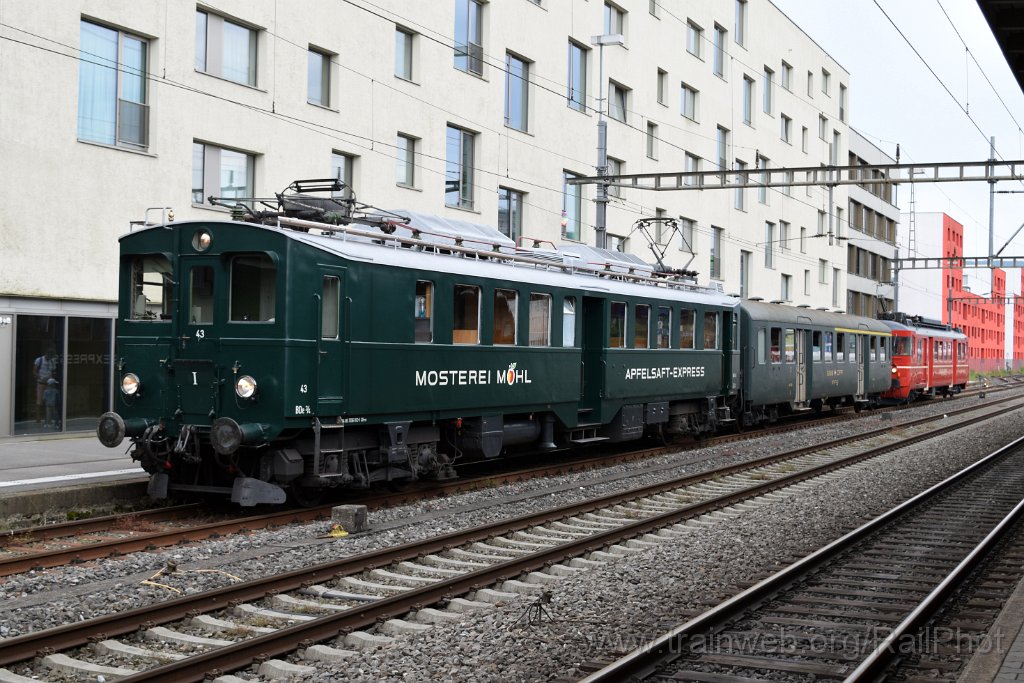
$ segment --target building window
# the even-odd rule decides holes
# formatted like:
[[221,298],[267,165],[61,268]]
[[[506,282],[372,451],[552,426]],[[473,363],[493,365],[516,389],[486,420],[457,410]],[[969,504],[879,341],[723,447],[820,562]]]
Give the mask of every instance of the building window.
[[840,271],[838,268],[837,268],[833,268],[833,282],[832,280],[833,288],[833,293],[832,302],[833,307],[837,307],[839,304]]
[[[701,170],[701,158],[691,153],[685,153],[684,158],[684,171],[687,173],[699,173]],[[703,180],[697,177],[691,176],[685,178],[684,183],[689,186],[703,186]]]
[[847,90],[846,85],[840,84],[839,89],[839,117],[840,121],[845,122],[846,120],[846,104]]
[[680,217],[679,223],[679,227],[681,239],[680,250],[691,254],[696,253],[694,238],[694,220],[684,217]]
[[528,130],[528,105],[529,63],[507,52],[506,57],[505,121],[505,125],[524,132]]
[[[608,166],[607,171],[608,175],[615,176],[623,174],[624,170],[624,161],[611,157],[607,157]],[[607,194],[611,197],[621,197],[621,187],[612,185],[607,187]]]
[[659,17],[659,4],[660,0],[649,0],[649,12],[652,16]]
[[822,69],[821,90],[826,96],[830,96],[830,91],[831,75],[826,69]]
[[741,46],[745,45],[746,31],[747,0],[736,0],[735,15],[735,34],[734,38],[736,43]]
[[331,161],[331,177],[339,181],[343,184],[343,188],[333,196],[344,199],[351,199],[353,196],[353,184],[355,157],[351,155],[336,152],[332,152]]
[[725,48],[727,30],[716,24],[714,28],[713,63],[713,74],[724,78]]
[[482,44],[483,30],[483,4],[478,0],[455,0],[454,61],[455,68],[473,74],[482,75],[483,67],[483,48]]
[[604,6],[604,16],[603,29],[605,35],[624,34],[625,16],[625,11],[612,3],[606,2]]
[[800,253],[806,253],[807,228],[801,226],[800,231]]
[[765,222],[765,268],[774,268],[774,249],[773,245],[775,238],[774,232],[775,228],[775,224],[771,222]]
[[841,140],[841,134],[837,131],[833,129],[832,142],[830,152],[830,161],[831,165],[838,165],[840,156]]
[[759,169],[758,194],[758,201],[762,204],[768,204],[768,195],[767,184],[769,180],[769,175],[767,171],[769,160],[761,155],[756,155],[756,168]]
[[[810,281],[811,271],[806,269],[804,271],[803,294],[806,296],[810,296]],[[815,334],[821,334],[816,332]]]
[[[784,301],[791,301],[791,282],[792,278],[791,275],[785,274],[781,275],[780,299]],[[789,341],[787,338],[787,362],[791,362],[789,347],[790,348]]]
[[743,78],[742,105],[743,122],[752,126],[752,104],[754,97],[754,80],[745,74]]
[[766,66],[763,72],[763,111],[767,114],[771,115],[773,111],[774,85],[774,71]]
[[581,237],[582,211],[582,186],[569,184],[568,180],[581,177],[577,174],[564,172],[563,179],[563,203],[562,236],[567,239],[578,241]]
[[749,298],[749,293],[750,265],[752,253],[741,249],[740,256],[739,271],[740,283],[740,294],[741,298]]
[[569,107],[581,112],[586,110],[586,67],[588,50],[571,40],[568,45],[568,87],[567,98]]
[[149,115],[146,74],[148,65],[148,42],[140,38],[83,20],[80,24],[80,53],[78,115],[78,139],[142,149],[148,147]]
[[790,241],[790,223],[786,221],[779,221],[780,237],[779,242],[781,251],[785,251],[790,250],[789,239]]
[[612,81],[609,81],[608,94],[609,99],[608,104],[608,116],[625,124],[628,108],[628,95],[629,89]]
[[728,154],[729,138],[729,130],[719,125],[716,132],[716,147],[718,155],[717,163],[719,170],[724,171],[728,170],[727,158]]
[[781,63],[780,78],[780,86],[788,91],[792,91],[792,66],[784,61]]
[[446,130],[445,200],[445,205],[452,207],[470,209],[474,208],[474,160],[475,134],[460,128],[449,125]]
[[196,54],[195,67],[198,71],[250,86],[256,86],[257,42],[256,31],[215,14],[198,11],[196,17]]
[[807,71],[807,95],[809,98],[813,98],[814,92],[814,75],[812,71]]
[[681,83],[681,115],[694,121],[697,121],[698,105],[698,91],[685,83]]
[[402,28],[396,27],[395,38],[395,76],[409,81],[413,81],[413,49],[414,33]]
[[809,135],[807,127],[803,125],[801,135],[801,144],[802,152],[806,154],[808,151],[808,139]]
[[668,76],[667,72],[659,68],[657,71],[657,100],[659,104],[666,105],[667,103],[667,76]]
[[710,278],[719,280],[722,279],[722,237],[724,232],[723,228],[712,226],[712,239],[710,253]]
[[308,52],[307,77],[308,92],[307,99],[309,103],[325,107],[331,107],[330,77],[331,71],[331,56],[326,53],[310,48]]
[[787,143],[791,143],[792,125],[792,119],[782,113],[780,116],[781,125],[780,136],[783,141]]
[[522,215],[524,203],[524,193],[505,187],[499,187],[498,194],[498,226],[500,231],[513,240],[518,240],[522,232]]
[[818,216],[817,235],[821,236],[826,233],[826,212],[819,210],[818,212]]
[[646,128],[647,129],[646,138],[646,156],[651,159],[657,159],[658,125],[649,121]]
[[703,29],[691,21],[687,21],[687,51],[696,57],[702,58],[703,50]]
[[782,193],[787,196],[792,196],[792,187],[795,180],[795,172],[790,170],[791,171],[785,171],[784,176],[784,180],[786,184],[780,189]]
[[255,160],[254,155],[198,142],[193,142],[192,204],[204,204],[210,195],[225,198],[245,198],[254,196],[254,185],[253,181]]
[[746,203],[745,201],[746,191],[745,187],[748,183],[749,179],[746,170],[748,164],[738,159],[734,161],[736,173],[735,180],[736,184],[735,197],[735,208],[739,210],[746,210]]
[[402,134],[398,134],[396,141],[396,184],[406,187],[415,187],[416,179],[415,171],[416,165],[416,138]]
[[819,115],[819,138],[823,141],[828,141],[828,118],[823,115]]
[[822,284],[828,284],[828,279],[829,263],[827,260],[819,259],[819,282]]

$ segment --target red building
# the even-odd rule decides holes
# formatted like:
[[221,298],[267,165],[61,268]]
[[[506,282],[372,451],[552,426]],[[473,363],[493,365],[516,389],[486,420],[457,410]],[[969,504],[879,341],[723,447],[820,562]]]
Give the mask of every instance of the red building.
[[[964,289],[962,268],[944,268],[942,281],[943,321],[963,330],[969,340],[969,354],[971,369],[984,372],[1003,369],[1005,360],[1006,321],[1005,317],[1006,273],[1001,269],[992,269],[991,274],[991,293],[980,295]],[[963,225],[942,213],[942,257],[963,256]],[[1024,357],[1024,304],[1020,296],[1013,296],[1014,318],[1013,358],[1016,366]],[[1022,274],[1022,287],[1024,287],[1024,274]]]

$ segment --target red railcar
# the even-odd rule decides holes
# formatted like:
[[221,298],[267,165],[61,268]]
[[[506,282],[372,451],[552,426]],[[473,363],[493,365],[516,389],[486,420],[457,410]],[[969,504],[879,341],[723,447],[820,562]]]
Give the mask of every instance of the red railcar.
[[889,391],[882,394],[883,399],[907,402],[923,397],[950,396],[964,389],[969,379],[967,337],[958,329],[933,321],[897,314],[894,319],[882,321],[892,330],[893,340],[892,367],[892,379]]

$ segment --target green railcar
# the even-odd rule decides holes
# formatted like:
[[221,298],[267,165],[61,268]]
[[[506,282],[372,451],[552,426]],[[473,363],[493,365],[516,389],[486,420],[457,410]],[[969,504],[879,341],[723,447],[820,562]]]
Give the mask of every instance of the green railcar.
[[120,239],[120,298],[115,355],[120,390],[114,411],[101,416],[97,436],[109,447],[131,438],[131,454],[151,476],[150,493],[158,498],[173,490],[225,493],[242,505],[283,502],[288,492],[302,502],[331,487],[366,487],[377,481],[453,476],[458,458],[494,458],[520,449],[552,453],[595,440],[626,441],[654,433],[702,433],[730,420],[730,397],[739,388],[738,300],[643,271],[612,253],[584,249],[520,249],[491,237],[439,237],[410,219],[380,220],[370,227],[339,227],[276,215],[269,222],[211,221],[168,223],[136,230]]

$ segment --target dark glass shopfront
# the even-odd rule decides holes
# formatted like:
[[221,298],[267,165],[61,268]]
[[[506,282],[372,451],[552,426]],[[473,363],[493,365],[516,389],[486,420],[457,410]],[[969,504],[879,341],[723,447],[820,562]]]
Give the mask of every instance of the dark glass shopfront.
[[104,318],[66,316],[18,315],[16,319],[13,435],[22,435],[42,433],[87,431],[95,429],[98,417],[110,406],[112,321]]

